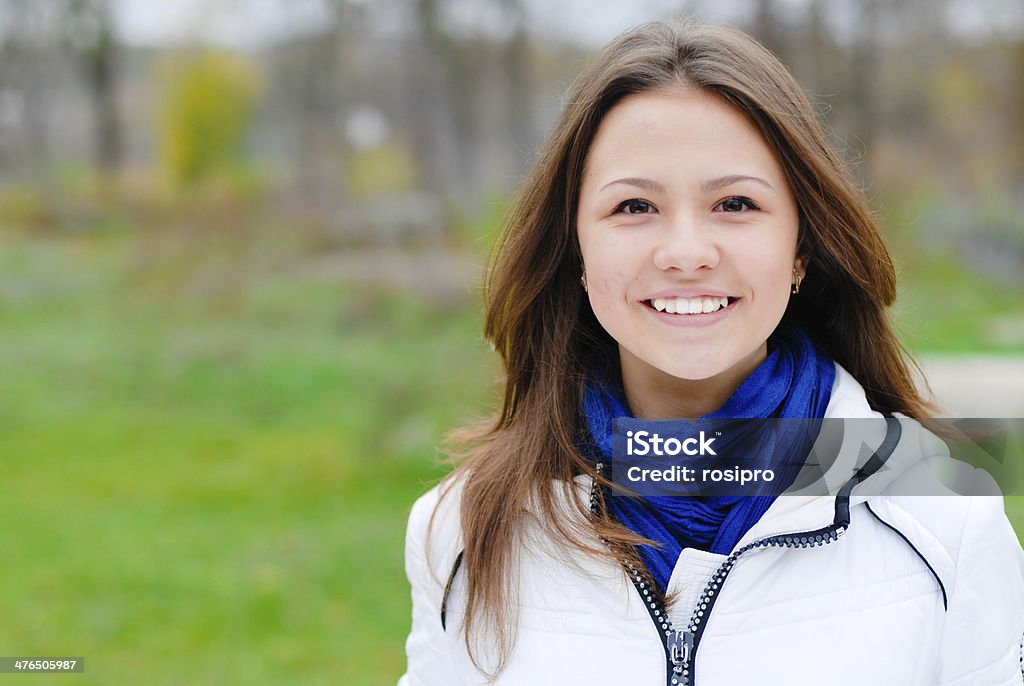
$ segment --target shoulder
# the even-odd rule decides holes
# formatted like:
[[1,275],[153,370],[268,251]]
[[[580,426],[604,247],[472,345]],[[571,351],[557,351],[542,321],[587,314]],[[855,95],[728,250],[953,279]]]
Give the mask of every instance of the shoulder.
[[[987,567],[994,576],[1002,576],[1018,586],[1024,585],[1024,553],[1004,511],[1003,500],[1000,496],[939,496],[885,495],[866,500],[866,505],[874,516],[902,535],[929,564],[951,597],[965,576],[964,570],[978,566]],[[1024,596],[1019,597],[1024,604]]]
[[[902,535],[930,564],[951,594],[966,570],[980,564],[989,566],[993,575],[1001,575],[1013,585],[1024,589],[1024,553],[1004,511],[1004,502],[991,475],[955,458],[946,442],[915,419],[897,415],[900,435],[898,443],[882,469],[855,488],[851,504],[865,503],[874,515]],[[876,444],[884,432],[883,415],[871,409],[861,384],[838,363],[826,418],[875,420],[848,426],[848,434],[871,436],[865,443]]]
[[968,463],[960,452],[961,442],[952,437],[944,440],[916,420],[897,415],[901,437],[874,486],[867,480],[864,496],[877,513],[888,513],[889,519],[901,523],[900,529],[923,547],[929,547],[953,569],[962,565],[974,545],[993,545],[1005,552],[1004,559],[1009,562],[1021,552],[1020,545],[1005,513],[1003,497],[998,484],[989,472]]
[[449,552],[458,540],[458,515],[457,492],[450,491],[454,477],[449,477],[416,500],[411,509],[406,535],[405,562],[406,573],[411,587],[412,611],[412,627],[406,642],[407,672],[398,682],[403,686],[414,684],[447,684],[457,680],[458,672],[452,661],[444,626],[444,590],[456,553]]
[[[406,557],[410,572],[428,576],[430,584],[442,586],[462,546],[460,523],[461,497],[463,478],[454,473],[426,492],[415,501],[409,515],[406,536]],[[416,561],[420,564],[408,564]]]
[[951,591],[964,565],[971,565],[986,556],[995,569],[1005,569],[1024,582],[1024,571],[1021,547],[1004,510],[1004,501],[998,485],[990,473],[958,459],[955,442],[949,444],[916,420],[897,415],[901,436],[896,448],[877,477],[866,481],[861,495],[874,515],[899,531],[928,560]]
[[[899,422],[903,432],[900,443],[891,458],[893,479],[878,492],[865,498],[865,505],[873,516],[905,540],[926,563],[942,588],[944,602],[953,626],[974,626],[975,636],[969,631],[959,639],[967,646],[988,645],[1006,651],[1022,638],[1024,623],[1024,552],[1005,512],[1004,501],[992,476],[984,470],[975,468],[951,455],[947,443],[913,419],[900,417]],[[986,648],[985,660],[1003,660]],[[964,655],[965,663],[979,655]]]
[[898,536],[916,552],[938,583],[945,618],[936,684],[1021,683],[1020,660],[1024,660],[1024,552],[1003,510],[1003,498],[996,496],[942,496],[884,495],[867,500],[864,507],[884,525],[874,528],[877,537],[890,537],[892,542],[899,542]]

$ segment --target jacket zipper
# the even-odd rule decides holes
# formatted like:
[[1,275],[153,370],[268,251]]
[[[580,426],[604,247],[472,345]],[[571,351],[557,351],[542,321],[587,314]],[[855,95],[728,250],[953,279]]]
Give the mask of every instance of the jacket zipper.
[[[810,531],[769,536],[753,542],[731,553],[708,582],[694,610],[686,633],[690,634],[689,642],[693,645],[684,662],[681,677],[670,674],[669,686],[694,686],[695,664],[696,651],[705,628],[707,618],[710,614],[722,585],[738,559],[751,550],[770,547],[789,548],[806,548],[822,546],[835,542],[846,532],[850,524],[849,509],[849,495],[855,486],[879,470],[890,456],[898,443],[902,434],[902,428],[898,420],[886,414],[886,434],[882,442],[871,457],[838,492],[837,500],[842,501],[843,513],[837,508],[836,519],[831,525]],[[678,665],[674,665],[676,674],[680,674]]]
[[[673,626],[664,608],[637,570],[631,565],[625,564],[631,580],[644,601],[649,614],[663,640],[666,657],[668,686],[694,686],[695,664],[695,654],[708,619],[723,583],[739,558],[752,550],[771,547],[790,548],[806,548],[822,546],[834,542],[846,532],[848,523],[830,525],[813,531],[776,535],[763,538],[748,544],[730,554],[709,580],[695,606],[686,631],[680,631]],[[598,491],[595,480],[591,490],[590,505],[592,514],[598,515]],[[598,462],[595,467],[598,474],[602,473],[603,463]]]
[[683,679],[669,679],[671,686],[692,686],[693,682],[691,675],[695,675],[695,653],[705,628],[707,618],[710,614],[722,585],[738,559],[749,551],[761,548],[775,547],[784,548],[806,548],[822,546],[836,541],[847,531],[847,524],[834,524],[827,527],[811,531],[771,536],[755,541],[732,553],[718,569],[706,586],[692,614],[687,631],[692,637],[692,649],[683,670]]

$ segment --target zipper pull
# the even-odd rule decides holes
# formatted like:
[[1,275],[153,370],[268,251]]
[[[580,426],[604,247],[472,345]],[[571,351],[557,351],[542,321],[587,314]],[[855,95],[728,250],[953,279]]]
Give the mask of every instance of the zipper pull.
[[681,631],[673,629],[669,637],[669,641],[670,657],[671,661],[676,668],[674,671],[680,673],[683,666],[690,661],[693,645],[693,634],[688,631]]

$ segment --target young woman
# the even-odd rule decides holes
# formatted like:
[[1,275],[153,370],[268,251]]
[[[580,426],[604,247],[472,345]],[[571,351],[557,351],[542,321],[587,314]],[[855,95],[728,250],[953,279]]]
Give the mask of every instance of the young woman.
[[[1024,556],[997,497],[913,497],[891,486],[862,494],[857,487],[892,461],[940,453],[943,445],[911,418],[927,418],[930,406],[918,393],[885,312],[895,299],[894,268],[866,201],[832,149],[803,93],[777,59],[741,31],[692,24],[658,23],[640,27],[612,42],[578,80],[505,225],[488,274],[486,334],[503,358],[507,376],[502,411],[485,427],[464,434],[472,447],[453,474],[415,503],[405,549],[414,607],[404,684],[637,684],[1024,685]],[[611,419],[624,418],[876,418],[882,432],[872,439],[873,456],[840,488],[825,494],[799,496],[639,498],[617,495],[605,469],[611,455]],[[785,449],[801,463],[811,449],[810,438],[795,438]]]

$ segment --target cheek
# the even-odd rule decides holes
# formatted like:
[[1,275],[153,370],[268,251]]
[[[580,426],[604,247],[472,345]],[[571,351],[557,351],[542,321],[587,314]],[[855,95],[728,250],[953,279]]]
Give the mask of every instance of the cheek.
[[788,284],[791,279],[796,259],[796,240],[795,232],[791,240],[765,241],[756,246],[744,255],[745,266],[757,281],[761,288],[768,288],[773,292],[779,289],[781,284]]
[[779,262],[770,269],[765,269],[759,272],[756,299],[760,301],[762,317],[772,326],[776,325],[787,307],[790,296],[790,287],[792,276],[792,261],[786,262],[786,255],[779,255]]
[[737,263],[738,270],[744,274],[753,291],[754,300],[759,306],[764,317],[769,318],[774,316],[777,309],[780,314],[788,304],[793,265],[796,259],[795,248],[791,249],[777,246],[763,245],[761,250],[749,254],[749,258]]
[[603,300],[614,299],[621,301],[625,298],[624,293],[634,279],[636,257],[632,254],[627,245],[619,245],[611,241],[594,241],[586,242],[581,239],[581,252],[586,270],[588,287],[592,301],[599,298]]
[[[621,333],[629,318],[628,301],[629,301],[630,285],[634,280],[627,269],[624,269],[621,263],[604,263],[588,264],[589,301],[593,312],[604,329],[614,337]],[[590,269],[594,269],[596,273],[591,275]]]
[[[612,308],[628,300],[630,285],[634,280],[631,272],[621,260],[607,260],[603,262],[597,262],[591,267],[588,263],[588,280],[592,299],[595,303],[595,310],[599,303],[602,308]],[[593,268],[594,272],[589,271]]]

